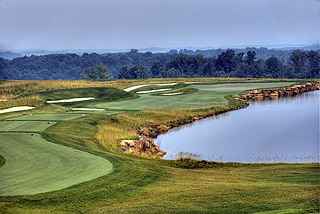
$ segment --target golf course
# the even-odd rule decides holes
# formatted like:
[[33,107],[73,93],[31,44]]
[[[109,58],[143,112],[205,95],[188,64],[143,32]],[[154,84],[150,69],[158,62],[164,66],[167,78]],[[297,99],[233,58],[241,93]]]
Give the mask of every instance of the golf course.
[[[243,101],[233,99],[231,95],[237,95],[249,90],[284,87],[305,83],[315,80],[258,80],[206,78],[184,79],[175,79],[139,80],[91,81],[83,85],[75,81],[65,81],[63,89],[54,82],[38,81],[39,86],[30,91],[23,89],[28,86],[28,81],[9,82],[21,88],[14,98],[0,103],[0,110],[17,106],[34,106],[34,109],[0,114],[0,213],[224,213],[315,213],[319,211],[320,184],[319,179],[319,163],[294,163],[252,164],[211,162],[189,158],[174,160],[162,160],[161,158],[140,156],[122,153],[119,140],[140,139],[137,130],[150,124],[173,125],[191,118],[217,114],[245,106]],[[89,98],[82,101],[49,103],[47,101],[67,100],[76,98]],[[6,96],[11,97],[13,93],[9,89]],[[130,91],[126,89],[139,85]],[[72,110],[81,108],[85,110]]]

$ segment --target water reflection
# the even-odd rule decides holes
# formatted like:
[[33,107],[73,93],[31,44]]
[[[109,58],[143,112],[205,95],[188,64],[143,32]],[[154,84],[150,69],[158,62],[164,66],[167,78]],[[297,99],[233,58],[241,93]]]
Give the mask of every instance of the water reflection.
[[319,91],[305,93],[292,97],[283,98],[274,100],[257,101],[251,102],[248,108],[230,112],[213,117],[197,121],[193,123],[170,130],[167,134],[158,136],[156,144],[160,145],[160,148],[168,153],[164,158],[169,159],[177,159],[179,152],[187,152],[197,154],[197,158],[202,159],[227,162],[232,161],[238,162],[277,163],[281,162],[302,163],[319,162]]

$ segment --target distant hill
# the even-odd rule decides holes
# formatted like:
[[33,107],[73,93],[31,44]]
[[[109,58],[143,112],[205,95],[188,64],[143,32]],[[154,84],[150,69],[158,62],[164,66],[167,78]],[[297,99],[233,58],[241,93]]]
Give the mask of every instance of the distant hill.
[[6,52],[0,52],[0,57],[2,58],[11,60],[18,57],[22,57],[23,56],[19,53],[15,53],[8,51],[4,51]]

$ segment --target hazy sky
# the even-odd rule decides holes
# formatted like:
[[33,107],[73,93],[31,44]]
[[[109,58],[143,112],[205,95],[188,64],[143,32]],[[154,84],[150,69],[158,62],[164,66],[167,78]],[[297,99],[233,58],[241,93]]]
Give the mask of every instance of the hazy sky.
[[314,0],[0,0],[0,49],[49,49],[53,50],[62,49],[118,49],[156,47],[207,47],[249,45],[309,44],[319,43],[320,31],[320,0]]

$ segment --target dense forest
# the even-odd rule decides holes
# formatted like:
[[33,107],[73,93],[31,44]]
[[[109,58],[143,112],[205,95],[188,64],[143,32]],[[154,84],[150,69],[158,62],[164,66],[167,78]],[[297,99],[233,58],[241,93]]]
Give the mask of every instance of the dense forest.
[[83,55],[69,54],[53,54],[41,56],[27,56],[15,58],[11,60],[0,58],[0,79],[19,79],[23,80],[30,79],[68,79],[72,80],[81,78],[81,74],[85,69],[99,65],[107,65],[113,78],[124,78],[128,79],[143,78],[192,77],[223,77],[268,78],[320,78],[320,50],[316,51],[293,50],[289,51],[268,49],[266,48],[249,48],[247,49],[207,50],[201,51],[181,50],[179,51],[173,50],[167,53],[153,53],[149,52],[141,53],[134,49],[127,53],[91,54],[84,53]]

